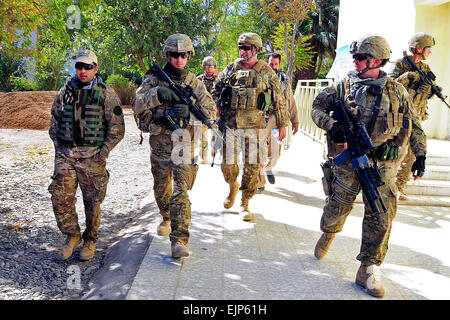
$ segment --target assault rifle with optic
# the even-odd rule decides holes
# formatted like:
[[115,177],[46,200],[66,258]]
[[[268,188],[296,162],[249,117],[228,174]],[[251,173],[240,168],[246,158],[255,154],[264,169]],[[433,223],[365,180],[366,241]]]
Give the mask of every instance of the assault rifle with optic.
[[[340,99],[329,110],[334,112],[333,117],[344,127],[348,148],[333,159],[333,161],[338,167],[348,160],[351,160],[353,168],[361,187],[363,193],[366,198],[373,213],[387,212],[387,209],[377,188],[386,184],[381,180],[380,172],[377,166],[376,159],[372,157],[373,164],[370,163],[369,157],[375,148],[372,142],[364,124],[356,119],[343,103]],[[381,204],[381,210],[377,203]]]

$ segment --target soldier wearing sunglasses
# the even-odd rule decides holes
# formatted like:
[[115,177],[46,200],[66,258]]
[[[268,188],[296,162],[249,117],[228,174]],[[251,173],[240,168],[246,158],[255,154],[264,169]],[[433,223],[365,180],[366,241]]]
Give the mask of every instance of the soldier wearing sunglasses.
[[[132,107],[141,130],[149,132],[150,136],[149,140],[151,152],[150,159],[154,185],[154,194],[162,220],[157,229],[157,234],[163,236],[170,235],[172,258],[180,258],[188,256],[189,226],[191,218],[191,205],[187,191],[192,189],[198,168],[194,154],[195,147],[194,134],[194,128],[202,125],[190,112],[188,105],[178,103],[179,99],[166,83],[153,75],[149,75],[138,89]],[[167,61],[162,70],[176,83],[184,87],[190,86],[197,97],[196,103],[210,118],[210,122],[216,118],[216,107],[214,101],[202,82],[188,69],[187,64],[190,57],[196,53],[190,38],[184,34],[177,33],[170,36],[166,39],[163,50]],[[178,142],[172,140],[172,129],[166,123],[157,121],[168,112],[173,112],[178,125],[190,136],[190,154],[187,161],[178,162],[173,160],[172,155],[173,151],[177,150]]]
[[[83,261],[90,260],[95,254],[101,212],[100,206],[104,199],[106,193],[109,176],[106,166],[106,160],[111,151],[123,137],[125,132],[124,121],[120,100],[112,88],[106,86],[101,77],[97,75],[98,67],[96,55],[91,51],[85,50],[79,52],[76,56],[76,73],[56,95],[51,111],[51,121],[49,134],[54,143],[55,151],[55,159],[54,172],[49,190],[58,227],[67,238],[60,250],[60,256],[64,261],[70,257],[83,238],[83,246],[79,254],[79,259]],[[81,237],[77,214],[75,210],[76,194],[78,184],[82,191],[85,208],[86,228]]]
[[[239,36],[238,41],[239,58],[224,69],[219,75],[214,84],[213,96],[220,109],[221,120],[226,124],[222,129],[227,141],[223,146],[223,159],[221,167],[224,178],[230,189],[229,193],[223,204],[226,209],[232,208],[238,191],[242,190],[241,204],[239,213],[244,221],[253,221],[253,215],[249,208],[249,201],[257,192],[259,173],[267,157],[266,116],[274,115],[276,127],[279,132],[279,142],[286,136],[286,127],[289,121],[286,109],[286,103],[282,86],[276,74],[267,63],[258,59],[258,53],[262,52],[263,47],[261,37],[254,33],[244,33]],[[239,174],[238,155],[242,150],[243,156],[243,171],[241,185],[236,181]],[[227,135],[228,129],[236,133],[242,133],[247,136]],[[229,137],[234,139],[234,143],[230,144]]]
[[345,78],[320,92],[314,101],[311,114],[315,125],[327,131],[328,158],[327,165],[330,169],[325,171],[324,191],[327,196],[320,224],[322,234],[316,245],[314,253],[317,259],[324,259],[336,234],[341,231],[348,216],[353,208],[353,204],[361,189],[351,162],[347,160],[339,167],[335,165],[332,159],[346,149],[346,132],[343,127],[330,113],[330,107],[339,99],[365,126],[375,148],[371,161],[377,161],[382,181],[386,183],[378,189],[387,208],[386,212],[373,213],[364,196],[364,211],[361,247],[357,258],[361,263],[356,276],[356,284],[364,288],[372,296],[383,297],[386,291],[374,274],[374,266],[380,266],[386,256],[392,223],[397,211],[397,188],[395,184],[395,178],[398,166],[397,156],[400,148],[404,148],[409,143],[417,159],[417,175],[421,175],[425,169],[424,162],[426,151],[426,138],[419,121],[412,111],[411,101],[405,88],[380,69],[389,59],[391,53],[388,43],[383,37],[376,35],[367,35],[351,44],[350,51],[353,55],[355,70],[349,72]]

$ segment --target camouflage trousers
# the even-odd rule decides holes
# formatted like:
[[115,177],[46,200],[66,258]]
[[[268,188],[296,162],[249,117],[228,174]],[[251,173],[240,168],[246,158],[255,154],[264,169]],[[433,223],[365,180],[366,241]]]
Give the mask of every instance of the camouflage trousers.
[[[387,212],[374,214],[371,210],[366,198],[363,195],[364,207],[364,212],[362,232],[362,241],[359,255],[357,256],[357,260],[377,265],[380,265],[386,256],[392,223],[397,211],[397,188],[394,181],[397,167],[394,161],[378,162],[378,164],[384,185],[378,189],[387,208]],[[353,204],[360,190],[360,186],[352,167],[351,163],[347,162],[340,167],[334,166],[332,171],[334,175],[331,186],[331,194],[326,200],[320,226],[322,231],[328,233],[336,233],[341,232],[347,217],[353,208]]]
[[400,165],[398,170],[396,183],[397,187],[400,192],[404,192],[403,191],[408,181],[410,180],[412,173],[411,171],[413,163],[415,162],[416,158],[411,149],[410,145],[408,145],[408,149],[407,153],[404,157],[400,162]]
[[198,169],[198,165],[194,163],[194,155],[195,145],[193,140],[193,129],[186,130],[192,136],[192,140],[187,141],[186,145],[186,149],[182,149],[178,155],[186,160],[180,163],[173,161],[172,154],[175,146],[180,147],[180,144],[172,142],[172,135],[171,131],[165,130],[159,134],[150,136],[150,143],[151,153],[150,157],[151,167],[154,183],[153,189],[155,197],[160,213],[164,220],[170,220],[172,230],[169,237],[171,241],[178,240],[187,245],[189,238],[189,226],[191,219],[191,205],[187,191],[192,189]]
[[242,154],[243,164],[243,168],[242,179],[240,189],[242,192],[242,199],[251,199],[257,192],[259,177],[259,173],[267,157],[267,148],[266,133],[265,129],[247,129],[249,130],[237,131],[237,136],[225,133],[224,135],[225,139],[222,152],[223,158],[221,169],[225,180],[230,186],[234,184],[239,174],[239,155]]
[[78,222],[78,216],[76,212],[75,205],[77,200],[76,195],[78,184],[82,192],[84,206],[85,210],[86,228],[81,237],[85,240],[90,240],[97,241],[100,222],[101,211],[100,206],[105,197],[109,178],[109,174],[106,168],[106,159],[96,155],[89,158],[67,158],[57,153],[55,158],[54,173],[52,177],[52,181],[48,189],[51,195],[52,204],[58,227],[63,234],[76,234],[80,233],[80,228]]

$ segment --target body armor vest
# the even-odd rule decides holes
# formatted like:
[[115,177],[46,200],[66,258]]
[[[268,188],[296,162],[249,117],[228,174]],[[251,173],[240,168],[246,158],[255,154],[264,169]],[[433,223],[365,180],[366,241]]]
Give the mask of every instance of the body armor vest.
[[66,90],[63,99],[63,107],[61,124],[56,137],[61,140],[63,144],[71,146],[84,146],[93,147],[100,146],[105,139],[107,124],[105,116],[105,109],[106,87],[103,83],[98,83],[93,89],[84,89],[76,90],[69,82],[66,86]]

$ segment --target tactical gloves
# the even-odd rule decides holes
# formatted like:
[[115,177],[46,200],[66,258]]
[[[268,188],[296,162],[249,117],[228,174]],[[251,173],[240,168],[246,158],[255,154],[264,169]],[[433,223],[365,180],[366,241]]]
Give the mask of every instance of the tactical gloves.
[[176,116],[185,118],[189,118],[190,111],[189,110],[189,106],[185,104],[175,104],[173,107],[173,111]]
[[331,140],[335,143],[345,143],[346,141],[345,132],[344,127],[340,124],[336,122],[333,125],[333,126],[330,131],[330,136]]
[[387,140],[387,141],[375,149],[375,153],[374,155],[376,159],[384,161],[391,160],[397,160],[398,158],[399,148],[397,144],[392,140]]
[[[413,164],[411,170],[412,171],[414,176],[418,177],[422,177],[425,171],[425,164],[426,156],[418,156],[417,155],[416,160]],[[416,172],[417,170],[417,174]]]
[[158,98],[160,101],[164,103],[165,102],[170,104],[179,101],[179,99],[173,91],[169,88],[162,86],[161,86],[157,88],[157,92]]

